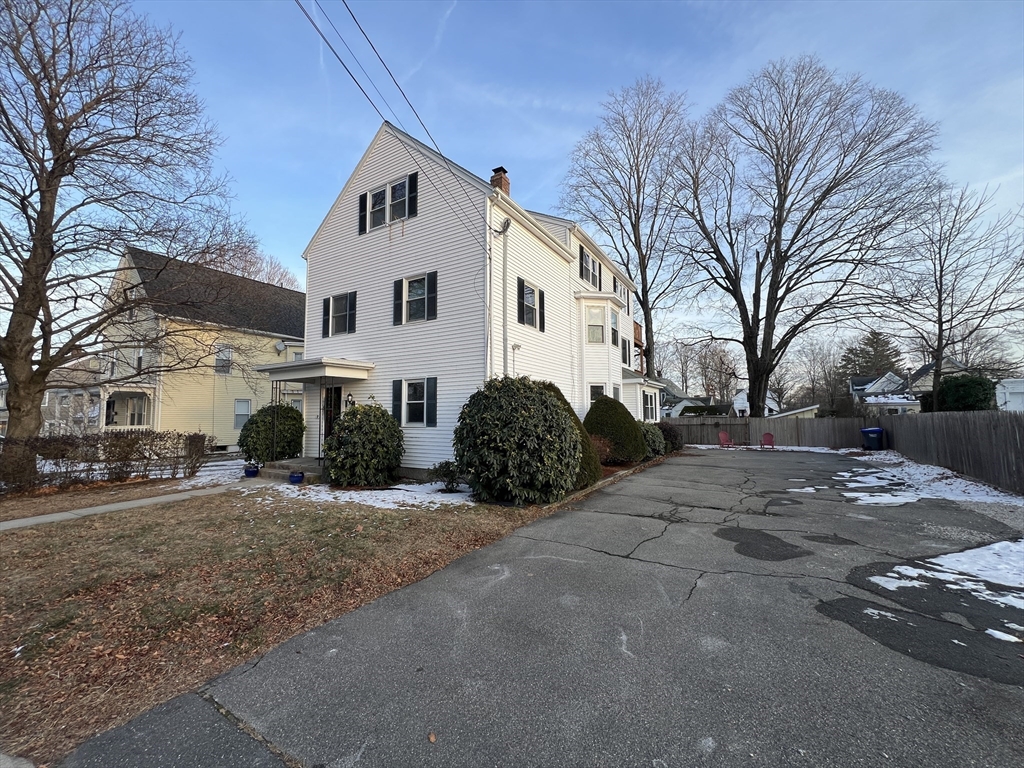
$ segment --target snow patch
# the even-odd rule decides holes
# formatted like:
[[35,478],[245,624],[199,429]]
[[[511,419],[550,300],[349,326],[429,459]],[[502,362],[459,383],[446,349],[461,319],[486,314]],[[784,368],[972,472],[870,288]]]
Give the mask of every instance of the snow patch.
[[873,576],[867,579],[891,591],[895,591],[900,588],[907,587],[922,587],[927,586],[925,582],[909,579],[904,579],[881,576]]
[[987,629],[986,634],[1003,641],[1018,643],[1024,642],[1021,639],[995,629]]
[[456,505],[473,505],[469,491],[452,493],[442,493],[443,483],[430,483],[428,484],[403,484],[382,490],[351,490],[335,489],[322,485],[295,485],[263,486],[283,496],[314,502],[356,503],[383,509],[397,509],[418,507],[433,508]]
[[998,542],[987,546],[931,558],[926,562],[935,564],[945,571],[952,571],[971,576],[992,583],[1024,589],[1024,539],[1016,541]]

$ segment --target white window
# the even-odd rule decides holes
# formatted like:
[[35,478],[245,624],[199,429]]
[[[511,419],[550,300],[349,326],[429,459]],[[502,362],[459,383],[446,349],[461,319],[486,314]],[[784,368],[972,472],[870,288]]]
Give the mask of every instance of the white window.
[[523,289],[523,324],[536,327],[537,322],[537,291],[532,285],[524,282]]
[[625,284],[613,276],[613,288],[615,292],[626,304],[626,311],[629,312],[629,289]]
[[129,426],[142,426],[146,424],[146,397],[129,397],[127,400],[128,422]]
[[604,343],[604,334],[605,328],[604,324],[605,316],[604,307],[587,306],[586,308],[587,326],[587,339],[588,343]]
[[407,193],[408,187],[406,177],[390,185],[389,189],[390,195],[390,220],[394,221],[406,218],[407,206]]
[[369,226],[370,230],[383,226],[389,222],[400,221],[415,215],[410,200],[414,194],[412,176],[406,176],[374,190],[369,193]]
[[405,318],[405,322],[412,322],[426,319],[427,289],[427,275],[423,275],[406,280]]
[[592,405],[594,401],[605,393],[605,384],[591,384],[589,387],[590,402]]
[[618,319],[618,311],[613,309],[610,314],[611,340],[612,345],[618,346],[619,342]]
[[406,424],[425,424],[426,391],[426,383],[423,379],[406,381]]
[[247,399],[236,399],[234,402],[234,429],[241,429],[243,425],[247,422],[251,414],[251,401]]
[[387,187],[370,192],[370,230],[386,224],[387,200]]
[[294,398],[290,400],[290,405],[298,411],[302,412],[303,408],[303,402],[302,398]]
[[293,351],[292,356],[293,361],[302,361],[303,359],[303,352],[294,352]]
[[[332,335],[345,334],[349,332],[350,298],[354,304],[354,294],[346,293],[332,297]],[[354,310],[354,306],[351,309]]]
[[645,421],[651,421],[655,420],[656,414],[656,399],[653,393],[645,391],[642,393],[643,399],[643,417]]
[[142,347],[138,347],[133,352],[133,362],[136,373],[141,373],[143,368],[143,353],[144,351]]
[[580,245],[580,252],[579,256],[580,266],[580,278],[588,282],[594,287],[600,290],[601,284],[601,265],[599,261],[588,253]]
[[215,353],[214,369],[215,373],[222,374],[230,374],[231,372],[233,357],[233,349],[229,346],[218,346]]
[[613,385],[612,390],[613,388],[613,399],[621,402],[621,393],[619,385]]
[[624,335],[621,340],[621,361],[623,365],[627,366],[631,365],[631,355],[630,342]]

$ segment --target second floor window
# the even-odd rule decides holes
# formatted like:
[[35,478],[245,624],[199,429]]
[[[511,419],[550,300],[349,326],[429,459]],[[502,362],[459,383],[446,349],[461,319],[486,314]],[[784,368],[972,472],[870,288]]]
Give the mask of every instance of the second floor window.
[[617,346],[618,346],[619,342],[618,319],[618,312],[613,309],[610,315],[611,339],[611,344]]
[[437,272],[433,271],[425,274],[394,281],[393,290],[393,325],[401,325],[407,323],[437,319]]
[[227,346],[222,346],[217,348],[215,354],[214,369],[215,373],[222,374],[230,374],[231,372],[233,357],[233,351],[231,347]]
[[535,327],[543,333],[545,330],[545,298],[544,291],[539,289],[518,277],[517,282],[517,319],[518,323]]
[[587,330],[587,343],[604,343],[604,307],[587,306],[586,308]]
[[595,288],[600,291],[602,280],[602,271],[600,262],[584,250],[582,244],[579,249],[579,266],[580,278],[591,284]]
[[621,360],[623,365],[627,366],[631,366],[631,358],[630,341],[624,337],[621,340],[621,351],[622,349]]

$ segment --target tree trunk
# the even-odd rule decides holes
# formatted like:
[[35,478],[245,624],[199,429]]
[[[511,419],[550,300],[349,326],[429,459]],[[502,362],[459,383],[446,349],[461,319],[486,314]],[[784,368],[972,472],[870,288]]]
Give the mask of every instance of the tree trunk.
[[644,329],[645,340],[644,354],[645,362],[643,374],[651,378],[656,375],[654,359],[654,329],[653,314],[648,304],[645,303],[643,310],[644,320]]
[[16,485],[31,484],[37,473],[34,447],[26,442],[38,436],[43,422],[41,410],[44,391],[44,385],[40,382],[34,381],[35,377],[26,382],[14,376],[9,376],[10,387],[7,393],[7,406],[9,414],[8,426],[0,457],[0,482]]

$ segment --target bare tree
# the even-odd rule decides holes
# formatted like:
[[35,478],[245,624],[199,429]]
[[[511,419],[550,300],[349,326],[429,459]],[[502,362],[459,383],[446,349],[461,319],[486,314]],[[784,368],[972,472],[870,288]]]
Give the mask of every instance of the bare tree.
[[[924,351],[929,362],[934,363],[932,375],[932,398],[937,398],[946,360],[952,355],[967,357],[979,364],[978,372],[1007,373],[1015,368],[1012,351],[1001,361],[991,359],[995,339],[1006,332],[1019,343],[1024,335],[1024,211],[991,217],[991,193],[949,187],[940,190],[930,199],[928,209],[911,236],[910,244],[900,267],[892,272],[887,298],[898,310],[893,314],[912,346]],[[963,358],[958,362],[970,366]]]
[[562,210],[597,229],[600,240],[637,287],[636,298],[644,323],[646,370],[655,370],[656,312],[677,302],[683,263],[674,242],[674,227],[678,212],[675,203],[675,152],[685,129],[686,108],[683,94],[666,91],[661,81],[645,78],[609,96],[598,126],[585,135],[573,151],[561,201]]
[[795,378],[804,384],[794,392],[794,402],[802,406],[820,405],[826,413],[837,413],[849,398],[849,378],[842,363],[844,340],[818,333],[811,333],[802,337],[792,349],[792,354],[786,359],[793,365]]
[[301,284],[298,278],[283,264],[275,257],[262,251],[255,247],[247,247],[227,255],[214,266],[228,272],[269,284],[294,290],[301,290]]
[[[148,248],[189,260],[215,260],[249,237],[233,223],[226,201],[225,181],[213,173],[212,162],[219,138],[203,114],[202,104],[190,88],[192,69],[171,31],[156,28],[120,0],[6,0],[0,9],[0,226],[0,364],[8,381],[9,441],[35,436],[41,425],[40,407],[49,374],[68,362],[97,349],[106,329],[137,311],[139,299],[113,285],[119,259],[130,245]],[[10,445],[0,456],[0,476],[10,468],[34,462],[34,458]],[[164,339],[147,339],[154,348]]]
[[733,398],[739,378],[739,361],[734,353],[721,341],[705,341],[697,347],[695,357],[696,369],[705,395],[723,403],[731,402]]
[[871,86],[855,76],[841,77],[811,57],[773,62],[736,89],[704,119],[691,123],[679,153],[680,189],[677,205],[684,224],[681,242],[698,277],[693,286],[702,301],[721,311],[731,329],[720,337],[739,343],[744,351],[752,416],[763,415],[769,378],[794,340],[811,329],[831,324],[868,306],[862,286],[868,271],[883,263],[908,217],[920,209],[934,178],[928,161],[935,131],[900,95]]

